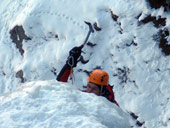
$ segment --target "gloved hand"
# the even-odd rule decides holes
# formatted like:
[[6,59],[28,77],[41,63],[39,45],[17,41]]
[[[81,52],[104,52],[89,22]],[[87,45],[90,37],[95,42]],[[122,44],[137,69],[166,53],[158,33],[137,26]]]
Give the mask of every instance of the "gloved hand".
[[69,51],[69,57],[67,59],[66,63],[70,66],[76,67],[78,60],[78,59],[81,55],[81,47],[75,47]]

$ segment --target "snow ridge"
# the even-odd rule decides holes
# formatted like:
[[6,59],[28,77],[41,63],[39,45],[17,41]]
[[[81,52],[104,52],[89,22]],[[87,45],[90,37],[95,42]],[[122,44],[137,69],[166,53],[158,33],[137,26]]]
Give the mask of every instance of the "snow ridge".
[[[65,63],[69,51],[72,47],[81,45],[88,31],[88,27],[83,22],[88,21],[97,26],[101,29],[90,36],[89,43],[94,46],[86,45],[83,49],[82,57],[89,62],[83,65],[80,61],[74,70],[76,79],[74,85],[78,88],[83,88],[87,83],[88,73],[97,68],[100,68],[108,72],[110,76],[110,84],[114,86],[115,97],[123,110],[127,113],[129,113],[135,117],[134,122],[132,121],[130,125],[133,127],[154,128],[165,128],[170,126],[169,116],[170,98],[169,94],[170,90],[169,86],[170,80],[170,56],[164,54],[160,48],[160,40],[165,40],[169,48],[169,41],[168,34],[170,26],[170,16],[162,7],[157,9],[152,9],[145,0],[139,1],[131,1],[123,0],[111,1],[95,0],[91,1],[75,0],[70,1],[62,0],[36,0],[18,0],[8,1],[2,0],[0,6],[0,14],[2,17],[0,21],[0,83],[0,91],[1,95],[6,95],[0,100],[5,103],[2,104],[1,111],[2,115],[9,111],[7,118],[0,122],[4,126],[9,124],[11,127],[18,120],[23,121],[24,115],[20,113],[16,116],[16,120],[11,117],[13,112],[19,112],[19,105],[16,109],[12,109],[13,104],[10,103],[16,99],[12,99],[8,102],[8,97],[15,94],[17,99],[22,102],[26,106],[23,101],[28,99],[31,93],[21,99],[15,92],[18,89],[26,86],[25,83],[35,81],[44,81],[46,86],[49,86],[46,81],[55,80],[57,74]],[[22,41],[23,54],[20,53],[15,43],[12,42],[10,31],[17,25],[22,26],[26,35],[31,39]],[[28,125],[33,115],[29,116],[24,121]],[[48,97],[56,101],[52,94],[47,93]],[[33,110],[30,110],[33,114],[39,107],[34,106]],[[38,87],[33,96],[39,95]],[[154,24],[162,19],[162,23]],[[24,107],[22,113],[27,113]],[[40,123],[33,123],[39,127]],[[37,105],[47,106],[43,103]],[[74,121],[79,120],[75,116]],[[52,125],[49,123],[49,127],[55,127]],[[155,34],[158,38],[158,40],[155,39]],[[31,89],[35,85],[31,84]],[[26,95],[26,91],[21,94]],[[110,126],[109,122],[104,122]],[[106,127],[103,123],[101,127]],[[19,119],[20,114],[23,118]],[[5,93],[11,93],[9,96]],[[8,108],[3,110],[4,106]],[[35,99],[33,97],[32,104]],[[17,75],[21,73],[23,75]],[[96,127],[100,125],[99,123]]]

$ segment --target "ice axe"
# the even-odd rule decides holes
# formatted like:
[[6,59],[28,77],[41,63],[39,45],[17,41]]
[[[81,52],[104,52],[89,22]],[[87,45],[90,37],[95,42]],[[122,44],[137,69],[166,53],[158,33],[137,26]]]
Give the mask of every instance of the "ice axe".
[[70,50],[68,60],[68,64],[71,66],[76,66],[73,64],[77,63],[73,61],[77,60],[75,61],[81,61],[82,63],[86,63],[89,61],[85,61],[81,60],[84,58],[81,56],[82,49],[87,42],[89,38],[90,34],[94,32],[93,28],[91,24],[91,23],[85,21],[85,23],[89,26],[89,30],[84,42],[81,46],[77,47],[74,47],[74,48]]
[[94,32],[93,28],[90,22],[83,21],[89,26],[89,30],[84,42],[80,47],[82,49],[87,42],[91,33],[95,33]]

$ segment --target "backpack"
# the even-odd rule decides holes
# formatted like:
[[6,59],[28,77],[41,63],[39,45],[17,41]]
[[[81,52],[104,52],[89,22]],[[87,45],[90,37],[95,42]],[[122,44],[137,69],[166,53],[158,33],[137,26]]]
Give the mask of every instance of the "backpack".
[[106,88],[106,90],[104,94],[102,95],[105,97],[110,101],[114,103],[118,106],[119,106],[119,105],[115,99],[113,90],[113,86],[107,85]]

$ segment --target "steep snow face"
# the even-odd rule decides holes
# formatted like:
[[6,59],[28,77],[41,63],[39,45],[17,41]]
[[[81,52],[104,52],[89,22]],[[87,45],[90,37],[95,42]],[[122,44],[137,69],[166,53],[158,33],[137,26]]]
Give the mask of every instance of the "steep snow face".
[[[100,68],[108,72],[110,76],[110,84],[114,85],[115,97],[123,110],[136,115],[138,125],[142,127],[156,128],[162,128],[170,126],[169,107],[170,109],[170,89],[169,85],[170,81],[170,57],[164,55],[159,47],[159,41],[163,40],[159,32],[165,29],[170,30],[170,15],[161,8],[156,10],[149,7],[145,0],[137,1],[133,0],[129,1],[123,0],[118,0],[114,1],[110,0],[95,0],[91,1],[75,0],[70,1],[62,0],[44,0],[43,2],[40,0],[17,0],[9,1],[1,0],[0,9],[1,20],[0,21],[0,80],[0,93],[12,92],[16,90],[18,87],[23,86],[23,82],[27,82],[41,80],[50,80],[55,79],[56,75],[65,63],[69,51],[72,47],[81,45],[83,42],[88,31],[88,27],[84,23],[84,21],[88,21],[92,23],[95,28],[95,33],[91,35],[89,41],[90,43],[83,48],[83,52],[82,54],[85,60],[89,60],[89,62],[83,65],[80,61],[74,70],[75,80],[74,85],[79,88],[86,84],[88,76],[86,73],[91,71],[96,68]],[[29,40],[18,34],[22,31],[17,27],[12,33],[17,33],[15,38],[18,44],[13,43],[11,37],[11,30],[17,25],[22,26],[26,36],[30,38]],[[155,22],[160,18],[166,18],[165,22],[156,24]],[[166,34],[165,39],[169,42],[168,34]],[[134,124],[132,124],[135,127],[139,127]],[[20,51],[24,51],[22,55]]]
[[88,94],[80,91],[76,88],[69,84],[58,83],[54,80],[50,81],[39,81],[27,83],[22,87],[12,93],[5,94],[0,97],[0,113],[1,111],[0,118],[1,118],[0,123],[0,127],[5,128],[10,128],[8,127],[17,128],[60,128],[130,128],[128,121],[128,116],[118,107],[114,104],[111,103],[103,97],[99,97],[93,94]]

